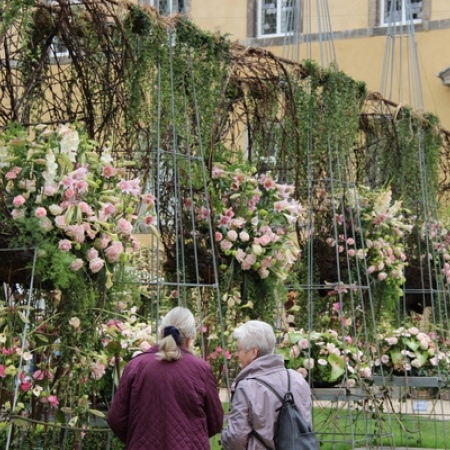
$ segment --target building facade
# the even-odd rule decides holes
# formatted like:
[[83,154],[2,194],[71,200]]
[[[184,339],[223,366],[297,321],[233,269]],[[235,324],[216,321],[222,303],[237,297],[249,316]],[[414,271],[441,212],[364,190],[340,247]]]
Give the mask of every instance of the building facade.
[[[450,51],[446,45],[450,40],[450,1],[444,0],[237,0],[139,0],[140,4],[158,7],[162,14],[180,12],[186,14],[201,29],[228,35],[231,40],[236,40],[247,46],[263,47],[278,55],[298,60],[311,59],[320,62],[326,48],[333,48],[333,56],[338,68],[356,80],[365,82],[369,90],[380,92],[395,103],[410,104],[416,109],[422,109],[438,116],[444,128],[450,129]],[[388,93],[383,92],[383,76],[388,79],[398,77],[401,88],[391,88]],[[409,50],[402,42],[396,51],[392,46],[392,32],[399,43],[409,37],[415,42]],[[411,91],[416,92],[422,90],[423,104],[418,105],[411,101]],[[411,52],[417,55],[417,66],[410,62]],[[392,67],[387,68],[387,59],[391,60]],[[411,23],[413,35],[408,27]],[[386,49],[391,46],[389,55]]]

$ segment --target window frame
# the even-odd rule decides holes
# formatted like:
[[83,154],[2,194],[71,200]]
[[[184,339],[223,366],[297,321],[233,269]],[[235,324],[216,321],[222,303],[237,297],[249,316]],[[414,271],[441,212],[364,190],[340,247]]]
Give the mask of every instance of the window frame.
[[[390,0],[379,0],[379,27],[387,27],[390,25],[398,26],[399,25],[409,25],[409,20],[406,16],[406,11],[405,2],[408,0],[401,0],[402,4],[402,11],[401,9],[402,15],[401,20],[391,23],[385,21],[385,14],[384,16],[386,2]],[[423,23],[424,19],[424,6],[425,1],[422,0],[422,12],[421,10],[422,18],[420,19],[413,19],[411,24],[419,24]],[[391,0],[394,1],[396,0]]]
[[183,10],[179,10],[178,5],[175,12],[174,7],[174,3],[178,3],[180,1],[178,0],[166,0],[169,4],[169,11],[168,13],[164,12],[162,13],[159,7],[159,1],[161,0],[139,0],[138,3],[139,5],[152,7],[158,10],[159,14],[166,16],[169,16],[179,14],[186,14],[187,10],[187,0],[183,0],[183,5],[181,9]]
[[[257,0],[256,5],[256,38],[261,39],[267,38],[280,37],[293,35],[294,30],[290,31],[281,31],[282,23],[282,0],[271,0],[277,5],[276,22],[276,27],[277,29],[275,33],[266,34],[262,33],[262,10],[263,0]],[[299,0],[292,0],[293,4],[294,11],[297,11],[299,6]],[[295,17],[292,21],[293,27],[295,22]]]
[[[49,52],[50,58],[55,61],[64,62],[70,60],[70,56],[69,51],[62,40],[59,36],[55,35],[52,39],[52,42],[50,43]],[[84,6],[81,0],[68,0],[68,3],[72,6],[78,5],[79,6]],[[60,4],[55,0],[50,0],[49,7],[57,6]],[[56,50],[58,46],[62,47],[66,50]]]

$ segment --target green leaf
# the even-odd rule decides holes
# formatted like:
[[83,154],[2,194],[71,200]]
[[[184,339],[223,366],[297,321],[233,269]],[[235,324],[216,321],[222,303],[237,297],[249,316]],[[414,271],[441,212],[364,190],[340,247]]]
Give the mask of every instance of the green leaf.
[[330,364],[331,368],[331,372],[328,381],[333,382],[339,380],[339,378],[343,376],[345,372],[345,362],[343,358],[335,354],[331,354],[328,358],[328,363]]
[[419,347],[419,345],[418,341],[410,339],[405,339],[404,342],[408,348],[412,350],[412,351],[416,351]]
[[89,412],[94,415],[98,417],[104,418],[106,417],[104,413],[98,410],[94,409],[88,409]]

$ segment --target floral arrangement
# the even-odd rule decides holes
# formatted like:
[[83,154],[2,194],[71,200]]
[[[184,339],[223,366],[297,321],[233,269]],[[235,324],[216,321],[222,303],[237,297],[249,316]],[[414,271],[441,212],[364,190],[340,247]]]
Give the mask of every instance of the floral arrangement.
[[0,245],[4,248],[38,248],[37,275],[43,280],[49,280],[56,288],[67,288],[80,270],[90,277],[101,272],[106,275],[106,285],[111,286],[113,264],[123,260],[128,249],[138,250],[139,243],[131,235],[137,211],[149,226],[155,220],[151,214],[155,198],[149,194],[141,195],[142,187],[138,178],[128,179],[127,165],[118,163],[113,160],[110,148],[103,148],[101,152],[95,151],[96,143],[90,140],[73,125],[62,125],[55,129],[48,126],[37,126],[33,136],[26,130],[13,126],[0,135],[0,209],[3,219],[0,228]]
[[152,345],[156,343],[156,334],[149,323],[138,316],[136,306],[132,306],[131,308],[123,310],[118,317],[109,320],[99,326],[99,336],[107,358],[108,367],[116,369],[114,373],[117,379],[120,375],[121,371],[129,360],[138,354],[149,349]]
[[343,341],[335,330],[329,330],[322,332],[312,331],[308,333],[301,330],[286,333],[283,340],[278,349],[278,353],[283,354],[287,367],[295,369],[301,373],[315,387],[327,387],[337,385],[346,377],[347,388],[354,387],[358,378],[370,378],[372,374],[369,363],[366,359],[362,350],[353,343],[353,339],[348,335]]
[[[339,292],[347,292],[359,278],[358,270],[365,281],[366,274],[372,282],[386,287],[383,294],[384,302],[394,304],[399,297],[403,295],[402,288],[405,281],[404,272],[407,261],[403,242],[406,236],[411,233],[413,226],[405,215],[406,211],[402,207],[399,201],[392,202],[392,194],[390,189],[370,190],[362,187],[348,189],[341,193],[341,200],[324,199],[322,206],[327,211],[336,211],[329,225],[322,224],[321,232],[324,245],[341,259],[349,262],[352,269],[352,274],[346,274],[349,280],[343,280],[339,283],[330,280],[329,296]],[[342,274],[348,264],[343,264]]]
[[[218,197],[216,201],[217,207],[213,222],[215,231],[214,238],[224,256],[232,259],[237,262],[242,271],[255,271],[261,279],[267,278],[271,274],[282,280],[286,278],[289,270],[300,255],[298,244],[292,234],[295,230],[296,224],[302,221],[304,214],[304,208],[293,198],[295,187],[289,184],[278,184],[268,172],[257,177],[251,170],[245,171],[242,167],[226,169],[221,165],[215,165],[212,170],[212,190]],[[208,217],[209,212],[204,210],[204,220]]]
[[443,338],[436,332],[421,332],[417,326],[403,326],[395,329],[387,329],[386,331],[377,335],[375,343],[371,348],[372,356],[374,363],[373,370],[375,374],[391,375],[428,376],[447,376],[449,371],[450,359],[449,342]]

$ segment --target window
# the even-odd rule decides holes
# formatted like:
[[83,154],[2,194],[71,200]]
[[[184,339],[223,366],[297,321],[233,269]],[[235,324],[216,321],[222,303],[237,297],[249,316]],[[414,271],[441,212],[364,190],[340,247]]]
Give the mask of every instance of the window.
[[165,16],[172,15],[180,13],[185,13],[185,0],[139,0],[139,4],[153,7],[157,9],[160,14]]
[[[63,62],[70,58],[69,52],[66,46],[60,36],[57,35],[53,37],[52,42],[50,48],[50,57],[56,61]],[[70,6],[77,5],[81,5],[81,0],[69,0],[68,3]],[[60,7],[59,2],[55,1],[51,1],[50,4],[51,7]]]
[[301,0],[257,0],[257,37],[278,36],[287,34],[291,34],[294,32],[295,12],[300,1]]
[[380,24],[385,26],[389,25],[408,24],[412,19],[412,23],[418,23],[422,22],[423,16],[423,0],[381,0],[380,14],[381,12]]

